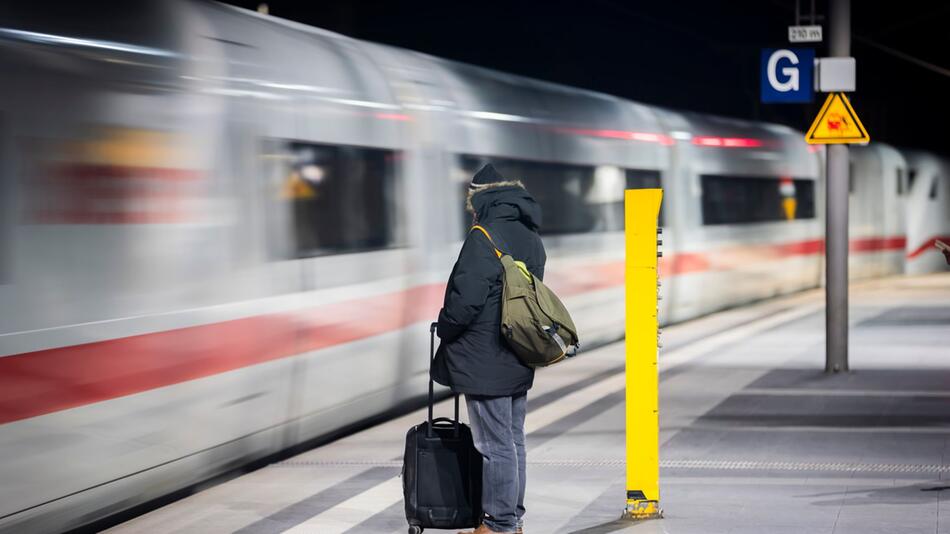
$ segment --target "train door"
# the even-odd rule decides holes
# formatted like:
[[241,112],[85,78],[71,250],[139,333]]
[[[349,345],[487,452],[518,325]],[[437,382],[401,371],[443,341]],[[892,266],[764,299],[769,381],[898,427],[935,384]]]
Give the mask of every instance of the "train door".
[[[413,285],[426,288],[422,298],[405,303],[413,309],[406,312],[424,316],[429,322],[436,319],[443,295],[441,290],[455,259],[459,237],[465,233],[462,223],[463,201],[459,196],[457,159],[451,148],[462,133],[456,114],[459,105],[448,87],[443,70],[438,60],[410,52],[372,44],[363,43],[365,51],[384,74],[394,99],[400,107],[399,113],[406,118],[404,171],[406,175],[405,194],[409,244],[413,250],[412,269]],[[423,356],[429,351],[429,333],[417,325],[410,328],[403,339],[400,370],[406,395],[416,394],[426,387],[428,362]]]
[[907,236],[906,255],[906,267],[908,274],[920,274],[945,271],[947,267],[943,257],[933,246],[936,239],[950,243],[950,188],[950,162],[927,153],[915,151],[905,151],[904,155],[907,162],[908,188],[906,219]]
[[[0,303],[6,304],[11,296],[7,287],[11,284],[14,252],[13,247],[13,240],[16,208],[13,188],[11,152],[9,146],[8,127],[6,123],[4,109],[0,107]],[[0,334],[6,331],[0,323]]]
[[888,145],[878,145],[882,159],[882,171],[886,179],[884,186],[884,230],[887,255],[886,274],[898,274],[905,272],[906,224],[906,202],[908,190],[906,181],[907,167],[906,161],[898,151]]
[[[243,81],[243,89],[267,96],[257,99],[261,118],[258,145],[261,156],[260,195],[267,199],[269,259],[275,270],[300,275],[299,292],[286,298],[297,334],[294,367],[290,376],[292,397],[285,420],[295,421],[287,444],[331,432],[344,424],[372,416],[406,398],[403,385],[412,373],[402,362],[410,355],[405,332],[424,320],[420,312],[427,289],[413,281],[413,259],[417,252],[409,241],[409,222],[407,158],[411,158],[410,119],[394,100],[383,73],[367,54],[361,43],[317,31],[303,32],[295,28],[268,25],[254,29],[265,67]],[[415,357],[425,361],[424,354],[412,353]]]

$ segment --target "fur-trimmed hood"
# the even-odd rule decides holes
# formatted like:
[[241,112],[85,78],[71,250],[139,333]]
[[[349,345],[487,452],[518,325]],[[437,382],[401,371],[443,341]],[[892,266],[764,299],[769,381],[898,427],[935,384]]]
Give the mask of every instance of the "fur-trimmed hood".
[[541,227],[541,207],[525,188],[522,182],[517,180],[513,180],[480,185],[469,189],[466,201],[466,208],[469,213],[475,214],[478,222],[487,223],[497,219],[518,220],[534,231]]

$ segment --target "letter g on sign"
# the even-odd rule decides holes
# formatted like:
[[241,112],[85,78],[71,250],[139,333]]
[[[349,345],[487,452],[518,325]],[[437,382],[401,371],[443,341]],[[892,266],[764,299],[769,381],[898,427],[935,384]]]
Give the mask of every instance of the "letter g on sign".
[[781,92],[798,91],[799,87],[799,71],[797,67],[782,67],[781,73],[785,78],[784,82],[778,79],[777,72],[779,62],[784,59],[791,63],[791,65],[798,65],[799,61],[798,57],[792,51],[785,49],[780,49],[773,52],[769,58],[767,66],[767,75],[769,83],[775,90]]
[[760,55],[760,89],[762,102],[769,103],[796,103],[811,102],[814,94],[813,88],[814,50],[806,48],[762,48]]

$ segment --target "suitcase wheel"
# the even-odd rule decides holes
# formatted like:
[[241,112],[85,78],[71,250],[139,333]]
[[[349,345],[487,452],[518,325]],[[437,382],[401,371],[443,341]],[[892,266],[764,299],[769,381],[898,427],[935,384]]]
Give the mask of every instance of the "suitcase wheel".
[[409,526],[408,533],[409,534],[422,534],[423,530],[421,526],[411,525],[413,526]]

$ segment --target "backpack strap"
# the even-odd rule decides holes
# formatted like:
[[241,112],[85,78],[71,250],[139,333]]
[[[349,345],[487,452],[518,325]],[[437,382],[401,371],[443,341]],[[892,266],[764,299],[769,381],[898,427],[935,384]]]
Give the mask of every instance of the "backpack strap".
[[473,225],[472,229],[474,230],[476,229],[482,232],[489,240],[498,258],[502,258],[503,254],[496,246],[492,238],[486,229],[480,225]]

